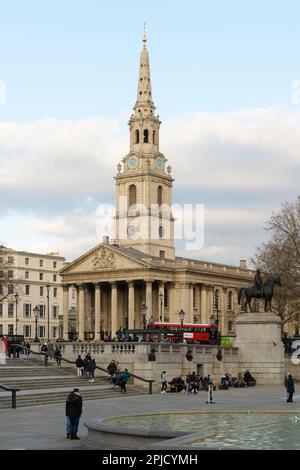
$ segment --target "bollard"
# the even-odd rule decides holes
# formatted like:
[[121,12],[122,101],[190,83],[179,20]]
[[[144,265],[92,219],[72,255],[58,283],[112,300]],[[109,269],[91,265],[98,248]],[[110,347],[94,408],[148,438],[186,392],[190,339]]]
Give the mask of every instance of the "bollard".
[[12,393],[12,409],[16,409],[16,390],[13,390]]

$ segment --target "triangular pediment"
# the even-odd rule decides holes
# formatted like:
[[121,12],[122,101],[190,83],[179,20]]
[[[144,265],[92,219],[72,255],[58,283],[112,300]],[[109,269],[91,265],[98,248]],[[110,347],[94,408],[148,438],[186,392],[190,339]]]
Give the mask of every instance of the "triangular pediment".
[[75,260],[69,264],[60,271],[62,275],[66,274],[88,272],[103,272],[144,268],[149,266],[146,262],[139,259],[134,259],[126,249],[118,250],[118,248],[105,244],[100,244]]

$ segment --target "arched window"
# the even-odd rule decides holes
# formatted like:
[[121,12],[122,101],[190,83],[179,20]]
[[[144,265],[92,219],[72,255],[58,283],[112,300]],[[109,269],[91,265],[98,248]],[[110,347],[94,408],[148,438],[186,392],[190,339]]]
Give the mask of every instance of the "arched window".
[[149,141],[149,133],[148,129],[145,129],[144,132],[144,143],[148,143]]
[[162,204],[162,200],[163,190],[162,186],[158,186],[157,195],[157,203],[160,207]]
[[152,139],[154,145],[156,142],[156,133],[154,129],[153,134],[153,138]]
[[138,144],[139,142],[139,131],[137,128],[135,131],[135,143]]
[[228,294],[227,305],[228,303],[228,311],[231,311],[232,310],[233,302],[233,294],[231,290]]
[[136,204],[136,186],[133,184],[129,186],[129,205],[128,203],[129,208],[134,205]]

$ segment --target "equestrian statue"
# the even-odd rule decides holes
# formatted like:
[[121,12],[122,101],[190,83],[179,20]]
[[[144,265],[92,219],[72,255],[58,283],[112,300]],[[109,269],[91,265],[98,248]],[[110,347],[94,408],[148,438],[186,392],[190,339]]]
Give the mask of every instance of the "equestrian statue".
[[254,280],[254,285],[252,286],[240,288],[238,291],[238,303],[240,306],[243,292],[245,294],[246,300],[244,306],[247,312],[247,305],[249,305],[250,311],[253,312],[251,305],[251,301],[253,298],[257,299],[261,299],[265,300],[264,311],[267,312],[271,311],[272,307],[272,300],[274,292],[274,286],[276,285],[281,286],[280,276],[270,276],[264,283],[262,279],[260,269],[257,269],[256,274]]

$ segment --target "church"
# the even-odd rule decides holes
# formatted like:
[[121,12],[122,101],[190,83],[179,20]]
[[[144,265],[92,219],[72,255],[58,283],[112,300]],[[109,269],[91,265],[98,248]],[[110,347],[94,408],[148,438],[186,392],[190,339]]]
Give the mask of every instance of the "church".
[[[238,267],[175,256],[174,219],[171,208],[173,183],[172,169],[160,148],[159,136],[161,123],[153,102],[147,41],[144,33],[143,46],[140,57],[137,97],[129,123],[129,151],[118,165],[115,177],[116,190],[115,239],[104,237],[103,242],[70,263],[60,271],[63,287],[63,331],[65,340],[71,339],[70,334],[75,332],[76,339],[83,340],[87,339],[100,340],[105,330],[114,338],[118,329],[139,329],[149,320],[180,323],[179,311],[184,311],[184,323],[218,323],[222,335],[234,334],[236,317],[238,312],[237,297],[238,289],[253,283],[253,271],[248,269],[243,259]],[[71,286],[77,290],[77,306],[71,310],[69,303],[69,290]]]

